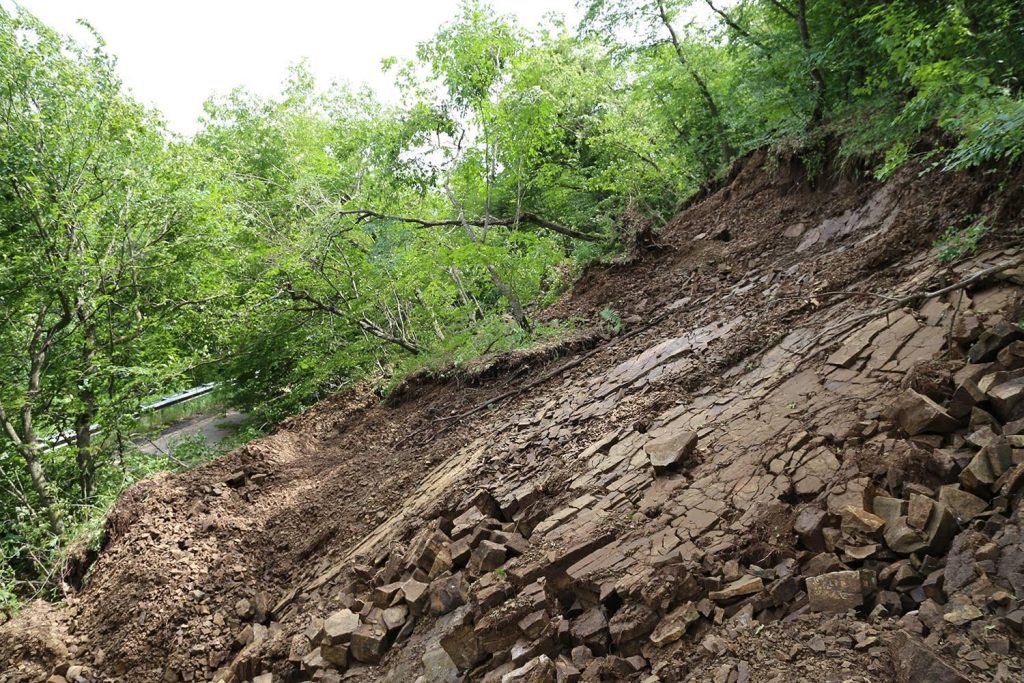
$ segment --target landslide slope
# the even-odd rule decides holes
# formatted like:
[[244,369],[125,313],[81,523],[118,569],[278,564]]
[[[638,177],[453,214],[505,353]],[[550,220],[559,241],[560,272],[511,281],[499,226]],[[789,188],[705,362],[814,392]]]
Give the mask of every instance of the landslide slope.
[[[1019,680],[1024,566],[1021,501],[1024,472],[1024,360],[1020,180],[1000,173],[918,175],[912,168],[883,184],[837,175],[811,189],[797,165],[770,161],[758,152],[740,163],[725,187],[679,214],[655,240],[639,240],[631,260],[590,269],[569,295],[542,315],[598,321],[607,307],[623,320],[620,334],[592,327],[557,345],[496,358],[443,379],[411,379],[386,403],[362,387],[324,401],[268,436],[192,472],[144,481],[127,492],[108,518],[105,545],[84,587],[58,606],[35,604],[0,630],[0,681],[185,681],[387,680],[394,681],[754,680]],[[930,245],[942,231],[983,213],[993,229],[976,255],[943,266]]]

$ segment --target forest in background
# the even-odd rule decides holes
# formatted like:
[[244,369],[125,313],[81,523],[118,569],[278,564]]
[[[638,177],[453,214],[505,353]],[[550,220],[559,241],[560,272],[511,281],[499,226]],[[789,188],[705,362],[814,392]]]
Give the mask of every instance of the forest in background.
[[[279,96],[266,99],[240,89],[208,101],[198,134],[186,139],[169,133],[159,113],[141,105],[126,91],[99,34],[83,45],[55,32],[24,11],[0,11],[0,520],[0,609],[32,595],[59,596],[67,548],[100,543],[103,513],[124,487],[153,472],[182,466],[162,456],[142,454],[131,442],[142,404],[177,389],[217,381],[260,429],[362,379],[374,382],[383,394],[410,371],[441,369],[566,332],[575,321],[538,324],[531,314],[563,293],[587,264],[619,258],[641,226],[662,227],[688,198],[724,176],[733,161],[757,147],[801,161],[811,179],[827,167],[845,167],[883,179],[911,160],[936,173],[1019,162],[1024,149],[1024,11],[1019,2],[808,0],[592,0],[579,27],[552,21],[531,31],[476,0],[471,0],[408,60],[384,63],[401,90],[399,103],[380,102],[369,90],[316,83],[302,63],[294,66]],[[969,225],[949,226],[952,239],[976,240],[985,223],[979,217]],[[692,5],[702,5],[716,20],[710,25],[686,22]],[[56,433],[71,435],[71,446],[50,450],[47,441]]]

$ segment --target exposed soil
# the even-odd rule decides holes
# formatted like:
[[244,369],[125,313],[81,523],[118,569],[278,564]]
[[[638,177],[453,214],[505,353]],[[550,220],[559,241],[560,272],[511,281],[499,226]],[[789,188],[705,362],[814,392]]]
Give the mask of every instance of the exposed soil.
[[[593,324],[571,338],[530,352],[504,354],[443,378],[412,377],[384,403],[366,386],[330,398],[282,424],[275,433],[183,475],[153,477],[127,491],[108,518],[106,542],[84,588],[57,606],[34,604],[0,630],[0,681],[187,681],[384,680],[679,680],[917,680],[905,668],[939,680],[1021,680],[1021,634],[1014,626],[1024,569],[1019,489],[988,489],[978,519],[957,521],[956,538],[902,553],[895,541],[857,527],[846,506],[880,517],[877,497],[911,501],[910,517],[959,477],[970,458],[938,473],[935,452],[967,453],[978,416],[911,435],[888,410],[907,388],[929,396],[952,411],[966,354],[983,331],[1020,319],[1021,267],[1008,268],[948,295],[887,309],[887,298],[939,289],[992,265],[1022,258],[1019,189],[999,190],[1001,174],[902,174],[885,184],[838,174],[809,188],[798,163],[774,164],[757,152],[739,164],[728,185],[688,209],[622,263],[594,266],[542,319],[577,317]],[[976,257],[941,266],[930,247],[940,232],[982,213],[994,216],[995,225]],[[850,603],[814,601],[815,577],[866,571],[878,583]],[[933,572],[948,568],[950,554],[980,614],[927,582]],[[366,632],[328,643],[323,619],[350,608]],[[997,546],[993,557],[958,551],[970,532]],[[946,658],[963,675],[906,665],[916,657]],[[674,619],[685,621],[680,636],[657,646],[648,642]],[[616,335],[599,318],[604,307],[620,315],[624,328]],[[756,578],[760,588],[726,597],[717,592]],[[820,511],[819,525],[802,535],[799,515]],[[321,659],[334,644],[345,650],[346,665]],[[1010,439],[1012,410],[993,422]],[[682,434],[696,435],[695,451],[675,448]],[[653,463],[664,439],[670,462]],[[986,371],[1017,371],[1001,359]],[[417,599],[408,581],[431,586]],[[977,333],[959,333],[973,319]]]

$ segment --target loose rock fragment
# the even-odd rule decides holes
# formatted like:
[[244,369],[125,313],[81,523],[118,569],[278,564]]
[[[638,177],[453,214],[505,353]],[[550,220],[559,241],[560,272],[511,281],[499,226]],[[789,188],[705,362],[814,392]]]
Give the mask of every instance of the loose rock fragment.
[[658,647],[662,647],[678,640],[683,636],[690,625],[698,620],[700,616],[693,602],[687,602],[668,613],[657,625],[649,639],[652,644]]
[[692,453],[697,443],[697,435],[691,432],[684,431],[654,439],[644,444],[644,449],[656,473],[662,473],[683,464]]
[[531,660],[522,666],[503,675],[500,683],[555,683],[557,678],[557,670],[553,661],[547,655],[541,655]]
[[467,596],[461,573],[436,579],[430,584],[429,593],[430,610],[433,614],[440,615],[446,614],[465,603]]
[[745,596],[760,592],[763,588],[763,581],[760,577],[752,576],[744,576],[722,588],[721,590],[708,592],[708,597],[717,602],[725,602]]
[[918,638],[904,631],[900,631],[891,639],[889,649],[899,683],[970,683],[970,679],[960,673],[941,659],[938,654],[929,648]]
[[807,549],[817,552],[825,550],[823,532],[828,514],[822,509],[808,507],[801,510],[796,519],[793,528],[800,540]]
[[387,631],[383,626],[373,623],[361,624],[352,634],[350,644],[352,657],[358,661],[365,663],[374,664],[379,662],[387,647],[386,643]]
[[931,399],[911,389],[906,389],[889,411],[889,416],[906,435],[912,436],[924,433],[944,434],[954,431],[959,425],[958,421],[946,412],[941,406]]
[[351,636],[359,626],[360,622],[359,616],[348,609],[344,609],[330,615],[324,623],[322,643],[326,643],[331,645],[349,642]]
[[863,604],[867,590],[862,572],[850,570],[828,573],[806,579],[807,590],[810,609],[814,611],[829,612],[842,612],[859,607]]
[[988,507],[988,503],[983,499],[968,492],[960,489],[959,485],[953,484],[941,486],[939,494],[939,502],[944,504],[961,524],[966,523],[983,512]]

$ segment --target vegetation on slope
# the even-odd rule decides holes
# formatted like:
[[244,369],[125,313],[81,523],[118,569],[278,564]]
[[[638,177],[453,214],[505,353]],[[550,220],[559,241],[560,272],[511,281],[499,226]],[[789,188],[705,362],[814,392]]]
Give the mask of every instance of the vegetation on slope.
[[[0,509],[0,601],[13,587],[54,589],[53,564],[69,538],[129,482],[170,462],[137,453],[129,438],[141,404],[156,393],[216,379],[233,388],[235,400],[265,421],[273,421],[361,378],[385,383],[422,364],[462,361],[486,351],[506,350],[560,330],[535,324],[530,312],[557,296],[583,264],[618,253],[639,223],[663,224],[699,187],[721,175],[738,156],[763,145],[802,159],[812,178],[823,167],[827,150],[885,177],[910,159],[930,160],[935,172],[1018,161],[1024,150],[1024,11],[1018,2],[813,0],[592,0],[580,28],[553,22],[531,31],[471,0],[408,60],[385,63],[400,85],[401,101],[391,105],[345,85],[320,88],[300,63],[276,99],[236,91],[208,102],[198,135],[181,140],[126,93],[99,36],[87,47],[52,31],[25,12],[0,11]],[[47,451],[46,436],[74,432],[74,447]],[[696,8],[714,18],[710,24],[689,22]]]

